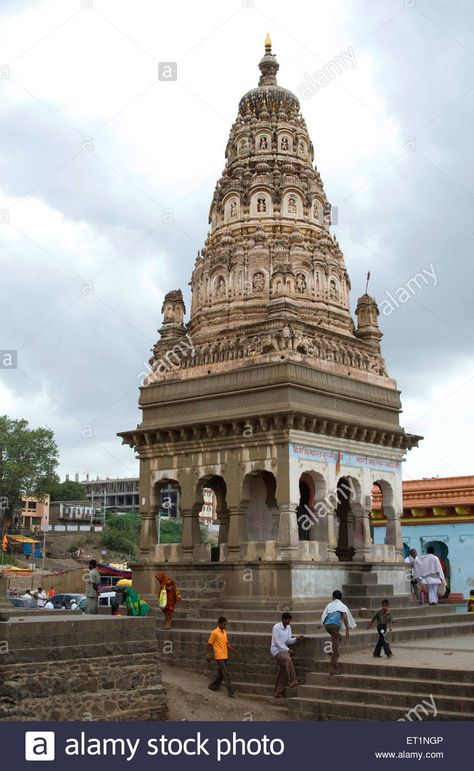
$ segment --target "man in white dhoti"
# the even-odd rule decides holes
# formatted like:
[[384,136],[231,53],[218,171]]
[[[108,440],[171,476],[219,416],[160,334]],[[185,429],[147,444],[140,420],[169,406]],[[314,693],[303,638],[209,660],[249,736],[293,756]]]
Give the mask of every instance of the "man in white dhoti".
[[438,603],[438,586],[441,584],[446,584],[446,579],[439,559],[434,552],[434,547],[428,546],[426,555],[416,557],[413,565],[415,577],[423,584],[427,587],[428,593],[429,605],[435,605]]

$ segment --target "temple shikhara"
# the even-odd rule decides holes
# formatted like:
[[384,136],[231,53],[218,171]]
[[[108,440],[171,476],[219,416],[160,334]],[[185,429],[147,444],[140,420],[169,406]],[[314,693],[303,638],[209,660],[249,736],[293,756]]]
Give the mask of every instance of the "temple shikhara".
[[[139,405],[143,416],[138,428],[119,434],[140,458],[141,559],[134,569],[134,583],[145,594],[155,591],[153,572],[165,566],[175,574],[214,570],[223,575],[227,596],[293,599],[322,596],[347,582],[349,571],[376,569],[382,584],[392,584],[398,594],[410,593],[403,571],[401,464],[406,452],[420,440],[400,427],[401,397],[382,357],[377,302],[367,293],[358,298],[354,322],[349,305],[350,280],[341,248],[330,230],[331,208],[315,163],[313,146],[296,96],[277,82],[279,66],[267,36],[258,85],[243,95],[225,149],[225,167],[210,204],[208,237],[197,256],[191,280],[192,300],[188,323],[181,289],[171,290],[164,298],[159,341],[153,346],[149,373],[142,383]],[[162,488],[178,490],[183,523],[181,544],[159,544],[156,524]],[[219,549],[201,542],[199,514],[206,502],[205,491],[214,491],[219,534]],[[384,543],[374,543],[371,519],[373,486],[378,489],[386,528]]]

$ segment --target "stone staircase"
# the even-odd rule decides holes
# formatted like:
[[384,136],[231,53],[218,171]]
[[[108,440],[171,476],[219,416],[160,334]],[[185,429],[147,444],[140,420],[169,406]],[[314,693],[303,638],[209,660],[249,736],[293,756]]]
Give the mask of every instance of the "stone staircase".
[[[230,665],[234,685],[239,693],[257,698],[272,698],[276,667],[269,650],[272,625],[280,619],[283,610],[290,609],[293,615],[292,629],[295,634],[304,634],[307,638],[297,644],[296,665],[299,683],[298,694],[289,692],[288,709],[292,719],[360,719],[385,720],[398,719],[430,694],[440,698],[436,703],[439,719],[474,719],[474,681],[470,673],[454,671],[441,672],[436,676],[424,669],[409,671],[384,665],[366,672],[363,665],[345,665],[344,676],[337,679],[329,678],[326,651],[329,637],[320,627],[320,615],[327,602],[327,598],[313,598],[297,601],[291,606],[236,599],[224,599],[221,594],[223,582],[211,573],[212,581],[205,588],[207,596],[203,597],[205,577],[202,573],[197,584],[195,576],[179,580],[184,599],[176,608],[173,630],[162,630],[160,619],[158,636],[162,649],[162,656],[172,665],[207,673],[206,648],[209,633],[216,626],[218,615],[224,615],[228,620],[227,632],[232,645],[238,649],[239,655],[232,658]],[[410,641],[474,633],[474,614],[459,612],[455,605],[440,603],[437,607],[419,606],[410,595],[394,595],[392,585],[378,585],[376,573],[364,569],[350,574],[348,584],[342,587],[344,597],[358,624],[348,643],[344,640],[341,644],[342,662],[345,653],[374,648],[376,637],[374,631],[366,629],[367,623],[384,598],[389,600],[394,620],[393,644]],[[400,687],[393,686],[400,680]]]
[[289,716],[296,720],[464,720],[474,720],[474,672],[464,672],[457,670],[445,670],[385,664],[377,665],[377,671],[369,664],[345,663],[342,672],[336,679],[329,677],[326,662],[316,661],[312,672],[306,678],[305,685],[299,686],[297,697],[288,700]]

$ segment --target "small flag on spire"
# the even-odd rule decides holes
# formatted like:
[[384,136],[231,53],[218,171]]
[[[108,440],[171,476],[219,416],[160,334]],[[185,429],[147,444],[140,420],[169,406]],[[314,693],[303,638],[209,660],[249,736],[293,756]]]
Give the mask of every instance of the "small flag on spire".
[[367,274],[366,289],[366,295],[368,291],[368,289],[369,283],[371,275],[370,269]]
[[7,550],[7,543],[8,543],[6,534],[4,534],[2,540],[2,552],[6,552]]

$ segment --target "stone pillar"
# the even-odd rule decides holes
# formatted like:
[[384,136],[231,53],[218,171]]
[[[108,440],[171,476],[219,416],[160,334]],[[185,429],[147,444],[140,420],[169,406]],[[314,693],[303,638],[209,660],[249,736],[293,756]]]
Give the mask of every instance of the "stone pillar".
[[141,527],[139,545],[141,556],[141,560],[146,561],[154,556],[155,549],[157,542],[157,535],[156,518],[160,509],[155,504],[154,489],[151,480],[151,474],[150,459],[141,457],[140,458],[139,499],[139,509],[141,517]]
[[392,506],[383,506],[383,512],[387,520],[385,542],[385,544],[395,546],[396,557],[397,561],[402,561],[403,555],[403,544],[401,528],[400,513]]
[[182,510],[183,524],[181,542],[183,561],[192,563],[193,557],[194,546],[201,543],[201,537],[199,521],[199,513],[200,509],[199,505],[196,505],[191,509]]
[[339,561],[336,554],[337,542],[336,524],[335,517],[336,517],[335,510],[326,506],[318,508],[316,503],[315,510],[315,514],[318,524],[314,526],[316,533],[316,540],[327,544],[328,561]]
[[369,562],[372,560],[372,542],[370,530],[370,519],[371,509],[357,504],[352,504],[354,515],[354,522],[353,545],[355,550],[354,561]]
[[278,537],[278,548],[281,559],[291,559],[297,557],[299,544],[299,537],[297,515],[296,511],[298,506],[297,503],[280,504],[279,528]]
[[228,540],[229,526],[229,513],[228,511],[218,514],[218,521],[220,526],[219,528],[218,543],[219,547],[222,544],[227,544]]
[[159,506],[150,505],[149,510],[141,512],[141,526],[139,546],[142,560],[146,561],[154,555],[155,547],[157,543],[157,533],[156,518],[159,514]]
[[228,537],[227,541],[228,551],[228,557],[229,561],[240,560],[240,550],[241,544],[247,541],[247,512],[249,501],[244,499],[239,505],[229,506],[228,511]]

